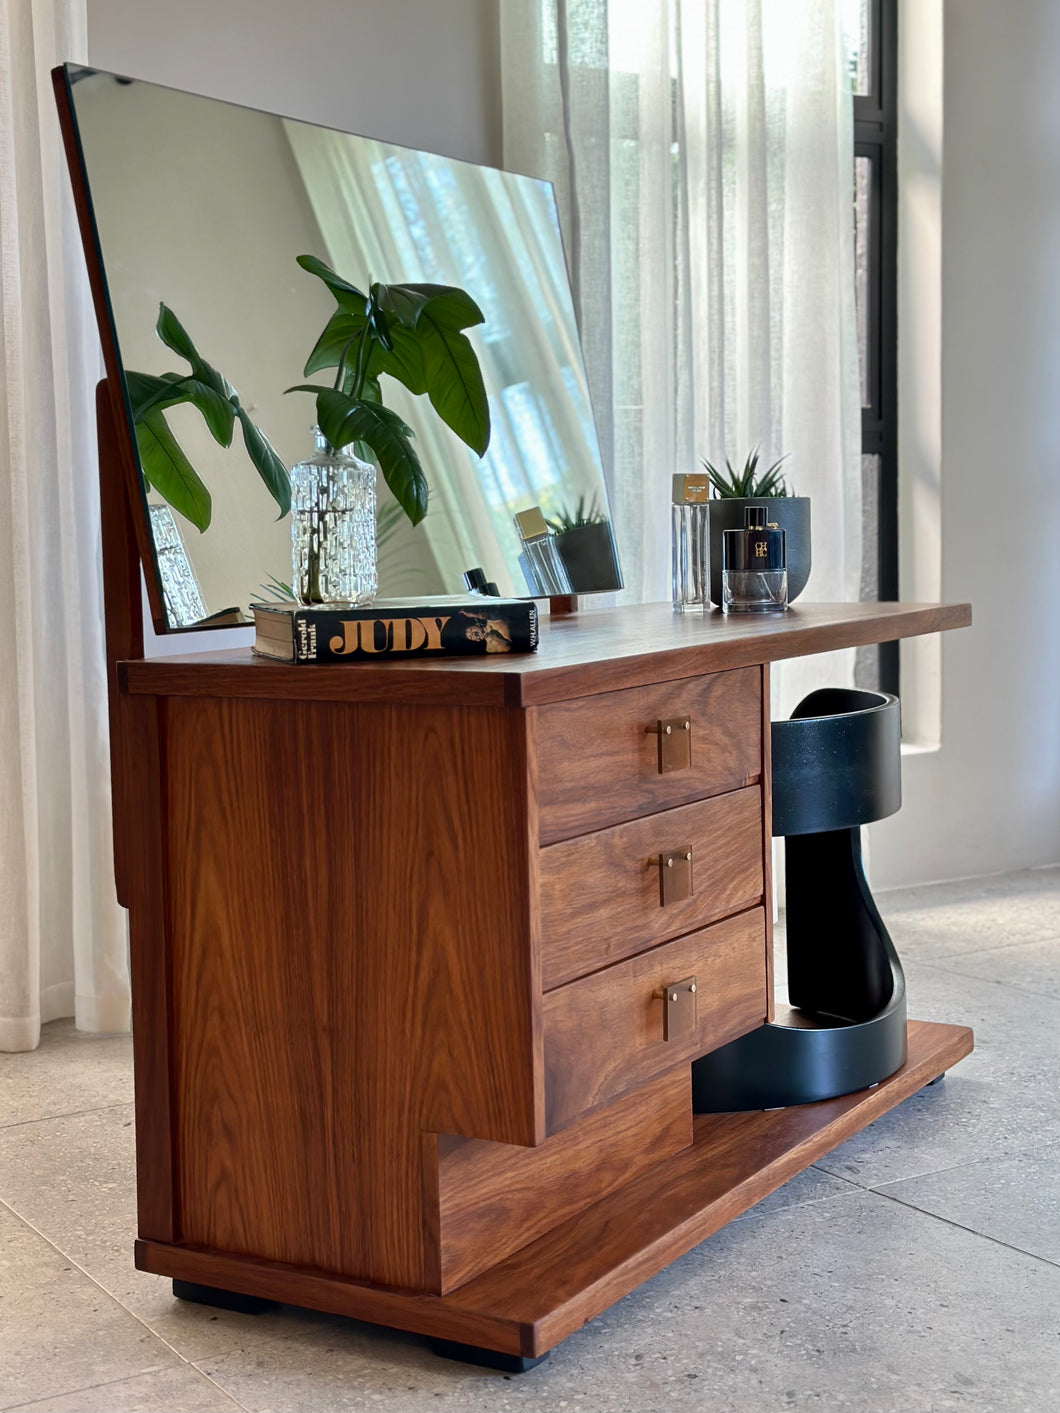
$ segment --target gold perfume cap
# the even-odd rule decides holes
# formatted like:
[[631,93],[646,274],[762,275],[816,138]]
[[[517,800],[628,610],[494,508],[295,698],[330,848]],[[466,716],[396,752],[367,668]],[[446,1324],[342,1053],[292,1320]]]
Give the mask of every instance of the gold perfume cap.
[[515,524],[523,541],[533,540],[548,534],[548,526],[539,505],[515,514]]
[[694,504],[707,502],[709,498],[710,484],[709,479],[705,473],[699,474],[675,474],[672,479],[672,500],[674,504]]

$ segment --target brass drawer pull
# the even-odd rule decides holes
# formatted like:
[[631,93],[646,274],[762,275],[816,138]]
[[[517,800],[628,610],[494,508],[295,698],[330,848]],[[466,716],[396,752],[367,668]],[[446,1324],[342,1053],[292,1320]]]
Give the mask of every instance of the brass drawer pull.
[[692,898],[694,889],[692,868],[693,860],[692,848],[689,844],[674,851],[662,852],[656,858],[649,861],[649,867],[659,867],[660,895],[660,907]]
[[647,734],[658,734],[658,773],[663,774],[689,768],[691,764],[691,720],[684,717],[657,720],[656,725],[645,728]]
[[689,1035],[695,1031],[697,1019],[697,977],[693,975],[653,992],[653,997],[664,1001],[664,1040],[667,1041]]

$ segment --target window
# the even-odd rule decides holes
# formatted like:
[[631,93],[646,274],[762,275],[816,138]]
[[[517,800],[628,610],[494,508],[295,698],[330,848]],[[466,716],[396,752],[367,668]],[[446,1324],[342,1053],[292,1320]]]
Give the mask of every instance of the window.
[[[862,600],[898,599],[897,349],[897,0],[846,0],[855,12],[851,17],[851,69],[854,82],[854,166],[856,301],[862,397],[862,473],[864,508]],[[898,643],[859,650],[856,673],[858,685],[897,692],[899,672]]]

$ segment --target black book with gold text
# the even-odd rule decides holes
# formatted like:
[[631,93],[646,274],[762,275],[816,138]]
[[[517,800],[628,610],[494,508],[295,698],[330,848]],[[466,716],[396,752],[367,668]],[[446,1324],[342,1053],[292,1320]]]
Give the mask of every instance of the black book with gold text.
[[260,655],[292,663],[336,663],[400,658],[498,654],[535,651],[538,643],[538,609],[533,600],[509,600],[475,595],[397,600],[378,600],[367,606],[334,604],[306,605],[284,602],[251,604],[256,630],[253,651]]

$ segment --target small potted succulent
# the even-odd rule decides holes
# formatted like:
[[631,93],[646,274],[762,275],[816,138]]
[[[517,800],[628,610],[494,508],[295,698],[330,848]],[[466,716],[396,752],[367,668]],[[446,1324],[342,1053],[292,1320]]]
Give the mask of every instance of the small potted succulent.
[[724,530],[742,528],[744,521],[744,509],[751,505],[765,506],[768,522],[785,531],[788,577],[788,601],[792,602],[805,587],[811,570],[810,498],[790,495],[781,467],[786,457],[774,461],[766,470],[759,472],[760,448],[756,446],[748,455],[742,469],[738,473],[727,458],[724,473],[705,459],[702,464],[710,482],[712,494],[709,509],[710,569],[711,599],[717,605],[721,605],[722,535]]
[[599,509],[595,497],[587,505],[586,496],[581,496],[576,507],[563,506],[555,515],[546,517],[568,576],[573,593],[621,589],[623,585],[612,528],[608,519]]

